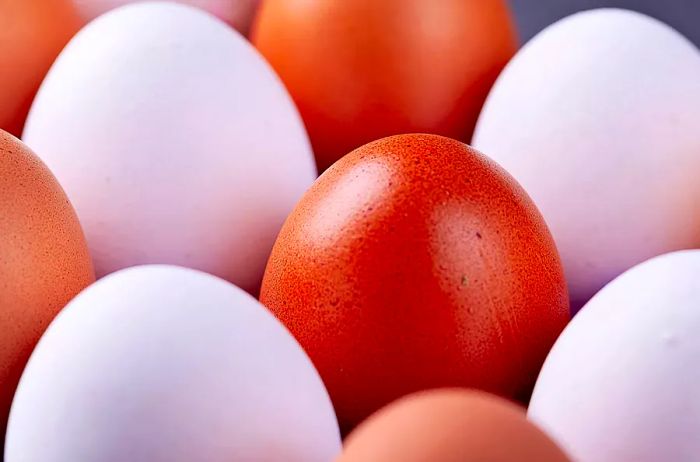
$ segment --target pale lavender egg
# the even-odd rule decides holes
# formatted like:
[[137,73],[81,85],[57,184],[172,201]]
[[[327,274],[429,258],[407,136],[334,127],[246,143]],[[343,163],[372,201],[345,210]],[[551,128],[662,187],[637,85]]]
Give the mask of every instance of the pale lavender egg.
[[62,52],[46,77],[33,104],[22,139],[37,152],[62,184],[84,227],[98,277],[136,264],[167,263],[199,269],[226,279],[254,294],[259,286],[272,245],[288,213],[317,176],[313,156],[304,125],[286,89],[267,63],[242,36],[219,20],[195,8],[174,3],[156,2],[124,6],[101,16],[80,31]]
[[622,274],[591,299],[563,332],[550,352],[537,381],[529,408],[529,417],[551,435],[578,462],[656,462],[660,461],[695,462],[700,454],[700,395],[698,391],[700,374],[700,249],[663,255],[641,264]]
[[548,27],[523,47],[501,74],[487,100],[476,129],[473,145],[503,166],[525,188],[545,218],[561,255],[574,308],[581,306],[606,283],[630,267],[658,254],[700,246],[700,183],[696,178],[700,167],[700,54],[693,44],[672,28],[643,14],[617,9],[600,9],[575,14]]
[[294,338],[267,309],[247,293],[222,280],[201,272],[172,266],[159,265],[130,268],[104,278],[80,293],[51,324],[34,352],[20,382],[11,411],[5,456],[7,462],[126,462],[221,462],[244,461],[273,462],[329,462],[340,450],[340,434],[331,401],[314,366]]

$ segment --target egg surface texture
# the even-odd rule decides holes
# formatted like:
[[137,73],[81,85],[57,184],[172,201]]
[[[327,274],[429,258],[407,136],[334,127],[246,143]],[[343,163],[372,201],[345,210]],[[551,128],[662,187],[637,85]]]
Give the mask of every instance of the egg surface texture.
[[336,462],[437,462],[462,462],[469,461],[500,462],[528,461],[547,462],[568,462],[568,458],[549,438],[526,419],[524,410],[504,400],[483,393],[453,389],[418,393],[401,399],[382,409],[361,425],[346,440],[343,454]]
[[696,392],[700,378],[700,342],[697,335],[700,325],[698,306],[700,298],[700,251],[682,251],[654,258],[631,269],[606,286],[580,312],[557,340],[539,376],[529,410],[529,417],[551,433],[570,453],[575,460],[595,462],[622,461],[648,462],[666,460],[680,462],[696,461],[700,452],[700,443],[694,436],[700,432],[700,395]]
[[25,141],[40,154],[65,188],[83,224],[99,276],[136,264],[157,263],[178,264],[209,272],[256,292],[273,242],[288,212],[317,175],[304,127],[286,90],[265,62],[241,36],[214,17],[194,8],[172,3],[141,3],[114,10],[89,24],[68,45],[51,70],[36,99],[24,133]]
[[39,337],[59,310],[75,295],[94,280],[94,272],[83,233],[74,210],[53,175],[31,150],[16,138],[0,129],[0,450],[4,438],[6,422],[13,394],[22,371]]
[[6,462],[40,461],[49,462],[130,462],[330,461],[340,450],[340,438],[331,402],[313,365],[288,331],[251,296],[225,281],[197,271],[164,265],[150,265],[123,270],[99,281],[75,298],[49,328],[32,356],[17,391],[8,427]]
[[[190,5],[204,10],[222,19],[242,33],[247,34],[258,6],[259,0],[175,0],[176,2]],[[127,4],[139,2],[144,0],[73,0],[76,6],[78,11],[85,20],[89,21],[108,11]]]
[[577,14],[548,27],[524,47],[503,72],[488,99],[474,136],[474,146],[494,159],[518,180],[540,209],[551,230],[562,257],[574,309],[581,306],[606,283],[630,267],[653,256],[675,250],[700,246],[700,183],[695,172],[700,171],[700,55],[697,49],[676,31],[654,19],[626,10],[602,9]]
[[501,168],[463,143],[435,135],[400,135],[373,142],[344,157],[316,181],[291,214],[278,237],[266,270],[260,299],[286,324],[312,358],[327,385],[344,432],[391,400],[417,390],[445,386],[472,386],[515,398],[528,395],[544,358],[568,318],[568,300],[559,257],[543,220],[524,192]]
[[13,134],[19,136],[33,98],[41,82],[52,63],[63,47],[78,30],[83,23],[69,0],[0,0],[0,128]]
[[485,98],[497,75],[516,50],[516,38],[507,3],[501,0],[352,0],[267,0],[262,3],[251,39],[281,76],[298,105],[310,134],[319,168],[323,170],[349,151],[378,138],[408,132],[434,133],[468,141]]

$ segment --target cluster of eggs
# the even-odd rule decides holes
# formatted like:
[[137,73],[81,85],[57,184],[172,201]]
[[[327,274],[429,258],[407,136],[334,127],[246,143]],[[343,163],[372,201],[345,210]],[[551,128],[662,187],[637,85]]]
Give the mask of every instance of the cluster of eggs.
[[647,16],[614,8],[575,14],[545,29],[519,50],[507,2],[500,0],[264,0],[149,2],[117,0],[0,0],[0,213],[0,422],[5,462],[237,461],[491,461],[534,460],[542,462],[692,461],[700,457],[700,400],[694,390],[700,345],[693,337],[700,313],[700,239],[700,60],[699,51],[675,30]]

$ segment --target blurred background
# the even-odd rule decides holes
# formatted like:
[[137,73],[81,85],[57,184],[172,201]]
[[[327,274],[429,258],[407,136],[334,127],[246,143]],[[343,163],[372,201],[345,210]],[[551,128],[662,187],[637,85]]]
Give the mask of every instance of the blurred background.
[[687,37],[693,40],[696,44],[700,44],[700,0],[695,0],[509,0],[517,18],[521,42],[523,43],[549,24],[568,15],[580,10],[603,7],[615,7],[631,9],[648,14],[673,26]]

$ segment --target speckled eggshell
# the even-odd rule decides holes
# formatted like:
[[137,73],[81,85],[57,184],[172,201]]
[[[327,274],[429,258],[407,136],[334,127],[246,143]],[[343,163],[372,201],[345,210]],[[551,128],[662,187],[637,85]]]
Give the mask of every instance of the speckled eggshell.
[[340,436],[331,401],[313,364],[289,332],[252,296],[223,280],[198,271],[165,265],[148,265],[119,271],[98,281],[73,300],[49,327],[30,359],[17,391],[8,425],[6,462],[194,462],[228,462],[239,461],[272,462],[329,462],[340,452]]
[[654,258],[629,270],[614,280],[589,301],[566,328],[552,349],[539,376],[528,412],[529,418],[549,432],[575,460],[585,462],[655,461],[694,462],[700,453],[700,395],[698,388],[700,375],[700,250],[673,252]]
[[638,262],[670,251],[700,247],[700,182],[696,173],[700,170],[700,54],[694,45],[669,26],[636,12],[616,9],[600,9],[575,14],[548,27],[524,46],[502,73],[487,100],[476,128],[473,145],[504,167],[523,186],[543,214],[561,253],[574,311],[580,307],[609,281]]
[[0,0],[0,128],[17,136],[21,134],[26,117],[35,94],[52,63],[63,47],[85,22],[81,19],[70,0]]
[[129,266],[153,263],[175,264],[202,270],[226,279],[256,294],[273,244],[287,214],[317,176],[308,137],[290,96],[267,63],[242,36],[214,17],[198,9],[176,3],[148,2],[123,6],[92,21],[66,47],[53,66],[36,97],[24,133],[24,141],[40,155],[64,187],[84,227],[98,277]]
[[[248,33],[260,0],[173,0],[176,2],[186,4],[200,8],[210,13],[215,15],[245,35]],[[145,0],[72,0],[81,16],[87,21],[91,20],[102,14],[119,7],[128,4]]]
[[343,453],[336,462],[510,462],[569,462],[567,456],[545,434],[526,419],[524,410],[506,401],[484,393],[454,389],[418,393],[399,400],[382,409],[362,424],[346,439]]
[[13,393],[30,353],[44,330],[59,310],[81,290],[94,280],[94,272],[83,233],[75,213],[64,192],[52,174],[26,145],[0,129],[0,451]]
[[463,143],[435,135],[402,135],[371,142],[341,159],[317,180],[286,221],[274,247],[264,277],[261,299],[288,327],[310,355],[328,387],[344,431],[387,403],[412,391],[441,386],[473,386],[511,397],[525,397],[530,391],[545,355],[568,319],[568,300],[559,257],[543,220],[523,190],[502,169]]

